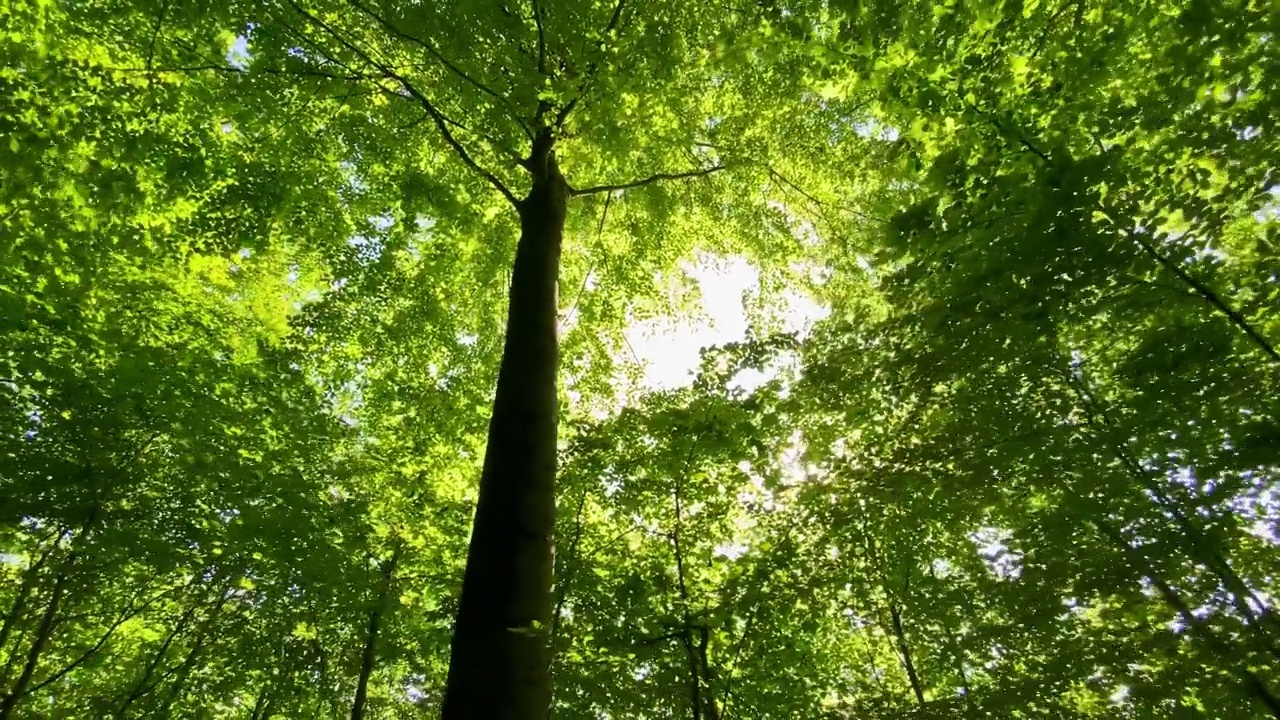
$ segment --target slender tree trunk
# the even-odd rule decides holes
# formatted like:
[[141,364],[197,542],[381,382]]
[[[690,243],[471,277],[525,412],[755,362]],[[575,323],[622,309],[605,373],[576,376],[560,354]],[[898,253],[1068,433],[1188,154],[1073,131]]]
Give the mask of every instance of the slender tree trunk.
[[545,718],[550,701],[548,630],[551,621],[557,425],[557,275],[569,191],[554,159],[552,134],[540,132],[527,165],[533,177],[533,188],[518,207],[522,227],[510,287],[506,341],[491,418],[476,513],[453,638],[443,717],[447,720]]
[[377,642],[384,615],[386,611],[395,573],[401,557],[403,547],[402,543],[397,543],[392,556],[382,563],[382,575],[383,581],[374,607],[369,616],[366,638],[363,650],[361,668],[354,700],[351,711],[351,720],[362,720],[367,699],[368,682],[376,665],[377,655]]
[[269,683],[259,691],[250,715],[250,720],[264,720],[270,716],[270,691],[271,687]]
[[[1155,500],[1158,507],[1172,518],[1183,537],[1189,559],[1204,566],[1217,580],[1226,592],[1245,625],[1250,629],[1252,643],[1274,657],[1280,658],[1280,651],[1273,639],[1280,630],[1274,617],[1268,614],[1255,612],[1248,602],[1264,606],[1232,566],[1226,555],[1220,550],[1205,545],[1208,535],[1195,517],[1184,512],[1178,498],[1171,495],[1161,481],[1150,472],[1121,444],[1115,443],[1111,451],[1120,462]],[[1117,429],[1104,405],[1089,389],[1082,377],[1069,380],[1069,384],[1088,414],[1088,422],[1101,434],[1113,434]]]
[[0,720],[5,720],[11,716],[15,707],[25,694],[39,663],[41,655],[53,631],[65,591],[73,556],[58,574],[49,600],[29,649],[22,671],[12,687],[0,703]]
[[946,636],[949,651],[952,656],[956,666],[957,675],[961,682],[961,687],[965,697],[966,703],[970,701],[970,696],[971,692],[968,678],[964,666],[964,658],[963,649],[957,640],[949,622],[944,622],[943,626]]
[[697,646],[697,653],[700,669],[698,679],[706,686],[703,699],[703,714],[706,720],[720,720],[720,712],[715,700],[714,685],[714,671],[708,659],[708,652],[710,629],[703,625],[699,629],[699,638]]
[[1191,633],[1199,637],[1223,660],[1226,670],[1239,678],[1247,694],[1264,706],[1272,717],[1280,718],[1280,699],[1270,689],[1265,681],[1249,667],[1243,664],[1240,653],[1220,637],[1208,623],[1196,616],[1182,595],[1160,576],[1124,536],[1121,531],[1099,516],[1091,520],[1091,524],[1116,544],[1119,550],[1133,563],[1140,574],[1148,579],[1157,589],[1165,603],[1176,612]]
[[1180,594],[1161,578],[1153,573],[1149,573],[1149,578],[1156,587],[1167,604],[1174,609],[1190,631],[1198,635],[1221,656],[1228,666],[1229,671],[1237,675],[1249,695],[1266,707],[1268,711],[1273,717],[1280,718],[1280,698],[1273,694],[1261,677],[1250,668],[1242,664],[1233,648],[1219,637],[1212,627],[1195,615]]
[[142,676],[116,712],[116,717],[125,718],[129,709],[133,704],[155,688],[155,684],[151,682],[156,672],[164,661],[173,643],[187,627],[194,615],[200,607],[200,603],[194,602],[183,614],[168,634],[146,667]]
[[211,643],[209,637],[214,624],[230,596],[230,590],[225,587],[219,590],[219,598],[201,625],[195,636],[193,645],[180,665],[175,669],[176,675],[154,715],[156,717],[169,717],[169,709],[186,690],[186,684],[201,654]]
[[680,642],[685,650],[690,672],[690,707],[692,715],[692,720],[703,720],[703,704],[701,695],[702,685],[692,637],[692,630],[687,624],[680,632]]
[[900,609],[895,601],[890,600],[889,607],[893,629],[904,667],[914,694],[920,707],[924,707],[926,703],[921,682],[913,661],[902,622]]
[[0,650],[6,646],[13,630],[20,622],[28,600],[32,591],[38,583],[40,571],[58,547],[63,537],[63,532],[56,532],[49,546],[35,562],[31,564],[23,574],[23,579],[10,609],[6,612],[3,622],[0,626]]

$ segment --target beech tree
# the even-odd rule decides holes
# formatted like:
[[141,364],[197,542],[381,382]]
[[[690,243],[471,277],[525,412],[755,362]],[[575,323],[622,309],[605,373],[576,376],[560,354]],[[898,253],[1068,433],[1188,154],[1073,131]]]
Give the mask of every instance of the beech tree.
[[[28,717],[763,717],[1280,717],[1275,610],[1280,286],[1276,201],[1277,14],[1261,3],[991,2],[419,2],[292,0],[201,5],[174,0],[97,0],[0,6],[0,409],[0,719]],[[694,268],[711,258],[751,268],[740,339],[708,348],[683,386],[645,387],[637,363],[677,349],[633,344],[645,321],[698,315]],[[826,318],[798,333],[786,315],[802,296],[824,307]]]

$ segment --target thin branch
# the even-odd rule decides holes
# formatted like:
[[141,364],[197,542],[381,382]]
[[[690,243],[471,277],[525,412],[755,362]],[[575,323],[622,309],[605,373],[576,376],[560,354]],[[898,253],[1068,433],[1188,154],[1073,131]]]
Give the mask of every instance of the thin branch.
[[768,166],[768,170],[770,174],[797,192],[806,199],[812,203],[819,206],[825,206],[825,203],[819,200],[797,185],[789,179],[777,171],[772,166]]
[[643,179],[627,183],[610,185],[599,185],[580,189],[570,188],[570,196],[575,197],[604,192],[610,192],[640,187],[664,180],[674,180],[705,176],[726,169],[726,165],[718,165],[711,168],[680,173],[658,173]]
[[378,14],[358,0],[349,0],[349,3],[372,18],[394,35],[422,48],[449,70],[482,92],[494,98],[502,104],[504,108],[528,138],[533,140],[533,133],[518,112],[508,99],[474,78],[446,58],[432,45],[426,41],[401,29],[382,16]]
[[684,628],[657,636],[646,638],[642,638],[637,641],[638,643],[647,645],[670,640],[680,639],[684,632]]
[[86,650],[75,659],[47,677],[40,682],[33,685],[25,692],[28,697],[59,680],[85,663],[101,650],[120,627],[127,621],[138,615],[155,602],[164,598],[180,588],[171,588],[160,593],[135,606],[137,594],[131,599],[129,604],[119,617],[113,622],[99,638],[95,644]]
[[1024,137],[1019,133],[1013,132],[1002,125],[992,112],[988,112],[981,109],[972,103],[966,101],[966,105],[975,112],[987,117],[989,123],[999,132],[1003,134],[1013,135],[1022,146],[1039,157],[1046,165],[1053,166],[1054,164],[1048,155]]
[[[576,316],[577,308],[586,289],[588,283],[595,268],[595,261],[584,275],[583,282],[572,305],[565,315],[565,324],[572,318]],[[604,206],[598,227],[597,240],[597,244],[601,244],[603,231],[607,214],[612,197],[612,194],[606,194]]]
[[133,67],[111,67],[106,69],[118,72],[133,73],[191,73],[205,71],[215,71],[233,74],[263,74],[308,77],[317,77],[345,81],[377,80],[385,78],[380,74],[360,74],[338,75],[319,71],[305,70],[294,70],[275,68],[263,68],[243,69],[228,65],[212,64],[207,65],[187,66],[169,68]]
[[1047,154],[1041,150],[1036,146],[1024,138],[1018,137],[1019,143],[1039,157],[1044,162],[1047,164],[1052,164],[1052,162]]
[[619,541],[638,530],[647,532],[647,528],[638,524],[634,524],[627,529],[620,532],[608,540],[594,547],[588,552],[584,553],[585,557],[592,558],[604,551],[611,548]]
[[[1181,267],[1162,254],[1151,244],[1142,238],[1139,233],[1121,232],[1131,238],[1160,266],[1170,272],[1191,288],[1194,293],[1215,307],[1234,325],[1248,336],[1273,362],[1280,363],[1280,352],[1238,311],[1221,298],[1209,287],[1192,276]],[[1039,157],[1042,161],[1051,167],[1054,165],[1049,156],[1019,133],[1014,133],[1019,143]],[[978,112],[989,116],[989,121],[999,132],[1006,133],[1006,129],[992,116],[969,104],[970,108]],[[1098,205],[1097,209],[1106,214],[1105,209]]]
[[153,65],[154,54],[157,41],[169,8],[169,0],[164,0],[159,11],[157,18],[149,44],[147,54],[146,66],[149,73]]
[[[584,490],[580,498],[575,515],[574,533],[568,549],[568,558],[570,565],[565,571],[561,582],[556,583],[557,598],[551,624],[548,643],[551,655],[549,670],[554,671],[556,660],[558,656],[556,645],[559,636],[564,609],[571,583],[574,577],[574,572],[577,561],[577,551],[582,535],[582,515],[590,492]],[[548,708],[548,718],[553,709]]]
[[1276,697],[1258,675],[1248,666],[1235,661],[1240,657],[1238,651],[1220,637],[1206,621],[1197,616],[1178,591],[1161,576],[1147,559],[1120,530],[1114,527],[1099,514],[1085,520],[1115,544],[1118,548],[1134,565],[1139,574],[1147,578],[1157,589],[1168,606],[1175,611],[1190,631],[1204,639],[1207,645],[1228,662],[1227,671],[1237,675],[1250,695],[1267,707],[1273,717],[1280,718],[1280,698]]
[[338,42],[362,60],[378,69],[387,77],[396,81],[427,110],[444,139],[454,150],[465,164],[479,174],[497,190],[514,206],[519,206],[519,201],[514,195],[495,175],[478,164],[470,155],[449,129],[449,121],[424,94],[388,66],[374,59],[367,53],[346,39],[326,22],[299,5],[295,0],[286,0],[296,11],[321,28]]
[[733,682],[747,639],[760,606],[759,601],[752,606],[751,612],[746,619],[742,633],[738,640],[726,678],[720,708],[728,713],[733,694]]

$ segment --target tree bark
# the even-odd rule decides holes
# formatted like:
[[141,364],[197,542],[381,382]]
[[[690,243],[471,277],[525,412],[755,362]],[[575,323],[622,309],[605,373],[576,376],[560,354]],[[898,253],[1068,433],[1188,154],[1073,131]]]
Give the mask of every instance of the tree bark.
[[391,557],[382,563],[382,575],[383,581],[375,606],[369,616],[366,638],[363,650],[361,668],[351,712],[351,720],[362,720],[367,699],[367,689],[369,680],[376,665],[378,637],[394,580],[394,576],[402,554],[403,545],[398,542]]
[[548,629],[551,621],[557,425],[557,279],[568,192],[553,155],[554,137],[546,129],[537,136],[527,165],[534,179],[529,195],[517,205],[522,226],[512,276],[505,346],[491,418],[475,518],[454,633],[443,713],[445,720],[544,718],[550,703]]

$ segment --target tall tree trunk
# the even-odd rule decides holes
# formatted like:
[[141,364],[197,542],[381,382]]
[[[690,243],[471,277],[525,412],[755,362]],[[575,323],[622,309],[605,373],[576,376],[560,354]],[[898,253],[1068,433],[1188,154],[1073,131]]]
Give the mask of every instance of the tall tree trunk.
[[351,720],[362,720],[367,699],[368,682],[376,665],[377,655],[377,642],[392,586],[394,582],[394,576],[402,554],[403,544],[398,542],[390,558],[383,561],[381,571],[383,581],[374,607],[370,613],[362,656],[361,668],[356,691],[351,711]]
[[453,638],[443,717],[447,720],[544,718],[550,701],[548,630],[551,621],[557,424],[557,275],[569,191],[555,161],[551,132],[540,132],[527,165],[534,179],[529,195],[518,204],[521,230],[511,281],[505,346],[490,424],[476,513]]

